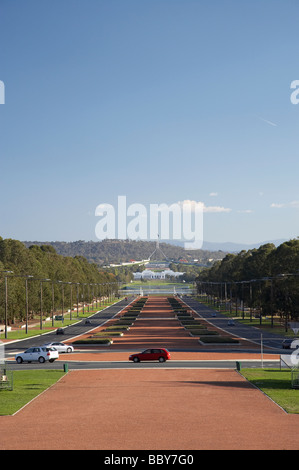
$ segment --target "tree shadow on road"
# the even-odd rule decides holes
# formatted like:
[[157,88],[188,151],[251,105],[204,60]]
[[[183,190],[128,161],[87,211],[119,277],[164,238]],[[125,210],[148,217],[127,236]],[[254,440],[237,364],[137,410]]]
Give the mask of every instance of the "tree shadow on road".
[[[172,381],[168,382],[166,381],[163,383],[167,386],[171,386],[175,387],[182,386],[187,386],[189,385],[194,386],[206,386],[217,387],[230,388],[247,389],[251,389],[255,388],[252,384],[246,381],[210,381],[206,380],[208,381]],[[161,383],[163,382],[159,381],[156,383],[163,384]]]

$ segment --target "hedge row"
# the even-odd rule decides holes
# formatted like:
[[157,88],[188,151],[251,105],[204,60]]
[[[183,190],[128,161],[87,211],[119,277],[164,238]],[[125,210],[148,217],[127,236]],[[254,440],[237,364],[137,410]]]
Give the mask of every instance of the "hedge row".
[[220,335],[217,331],[209,330],[206,326],[202,324],[200,320],[193,317],[186,308],[183,308],[179,301],[175,299],[168,298],[169,302],[182,326],[188,331],[190,335],[195,336],[199,336],[199,341],[205,343],[219,343],[238,344],[239,342],[238,340],[227,336]]
[[238,344],[239,342],[238,340],[230,337],[220,336],[215,337],[207,336],[201,336],[199,340],[200,342],[207,343],[223,343],[234,344]]
[[81,339],[77,340],[72,343],[74,344],[111,344],[112,342],[111,338],[103,338],[89,337],[91,338]]
[[94,344],[102,345],[106,344],[108,345],[113,342],[112,338],[122,336],[124,332],[128,330],[138,316],[143,307],[147,300],[147,298],[143,298],[138,300],[131,306],[129,310],[122,315],[119,319],[116,319],[114,323],[103,330],[94,334],[88,338],[83,339],[79,339],[72,344]]

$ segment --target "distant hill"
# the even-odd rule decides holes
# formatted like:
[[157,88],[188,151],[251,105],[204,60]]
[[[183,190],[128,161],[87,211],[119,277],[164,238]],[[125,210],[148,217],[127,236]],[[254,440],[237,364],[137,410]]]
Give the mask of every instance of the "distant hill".
[[[84,256],[88,261],[96,263],[99,266],[105,265],[113,263],[117,264],[134,260],[149,259],[151,255],[155,252],[156,246],[156,242],[129,240],[116,240],[105,240],[96,242],[92,241],[86,241],[64,242],[57,241],[53,242],[25,241],[24,243],[26,247],[33,245],[49,245],[53,246],[58,254],[71,257],[78,256]],[[160,248],[159,253],[155,253],[153,260],[162,259],[161,251],[167,259],[176,261],[184,259],[190,262],[195,259],[205,265],[211,263],[211,260],[220,260],[224,258],[227,252],[208,250],[194,250],[186,251],[184,247],[168,243],[160,243]]]
[[219,250],[227,252],[235,253],[239,253],[240,251],[245,250],[247,251],[256,248],[256,249],[263,245],[270,243],[275,244],[273,245],[278,246],[288,240],[286,239],[280,239],[276,240],[272,240],[258,243],[254,244],[244,244],[229,242],[204,242],[203,245],[202,249],[205,250],[212,251]]

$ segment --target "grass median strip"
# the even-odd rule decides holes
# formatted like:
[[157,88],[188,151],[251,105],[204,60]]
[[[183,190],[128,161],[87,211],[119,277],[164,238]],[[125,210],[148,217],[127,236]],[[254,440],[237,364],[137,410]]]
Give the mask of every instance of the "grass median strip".
[[299,414],[299,389],[292,389],[291,384],[291,370],[269,369],[242,369],[241,373],[247,380],[253,384],[268,396],[288,413]]
[[208,336],[210,335],[203,336],[205,335],[200,335],[200,337],[199,341],[202,343],[209,344],[207,343],[218,344],[239,344],[239,341],[236,339],[229,337],[228,337],[213,335]]
[[93,345],[108,345],[112,343],[112,338],[110,337],[111,335],[108,337],[92,337],[83,339],[79,339],[73,342],[73,344],[78,345],[82,345],[86,344]]
[[11,391],[4,390],[0,392],[0,416],[11,415],[15,413],[33,399],[52,385],[56,383],[65,373],[64,371],[54,370],[27,370],[21,371],[13,371],[13,390]]
[[92,336],[93,338],[106,337],[118,337],[123,336],[123,332],[117,331],[102,331],[97,333],[96,333]]

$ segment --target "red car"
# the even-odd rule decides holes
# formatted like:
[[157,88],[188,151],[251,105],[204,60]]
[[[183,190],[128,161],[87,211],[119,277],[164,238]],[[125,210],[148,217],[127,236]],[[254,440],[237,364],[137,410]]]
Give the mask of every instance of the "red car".
[[147,361],[153,361],[157,360],[160,362],[165,362],[165,361],[170,359],[171,358],[170,354],[168,350],[163,348],[159,348],[161,349],[147,349],[140,353],[130,355],[128,359],[134,362]]

